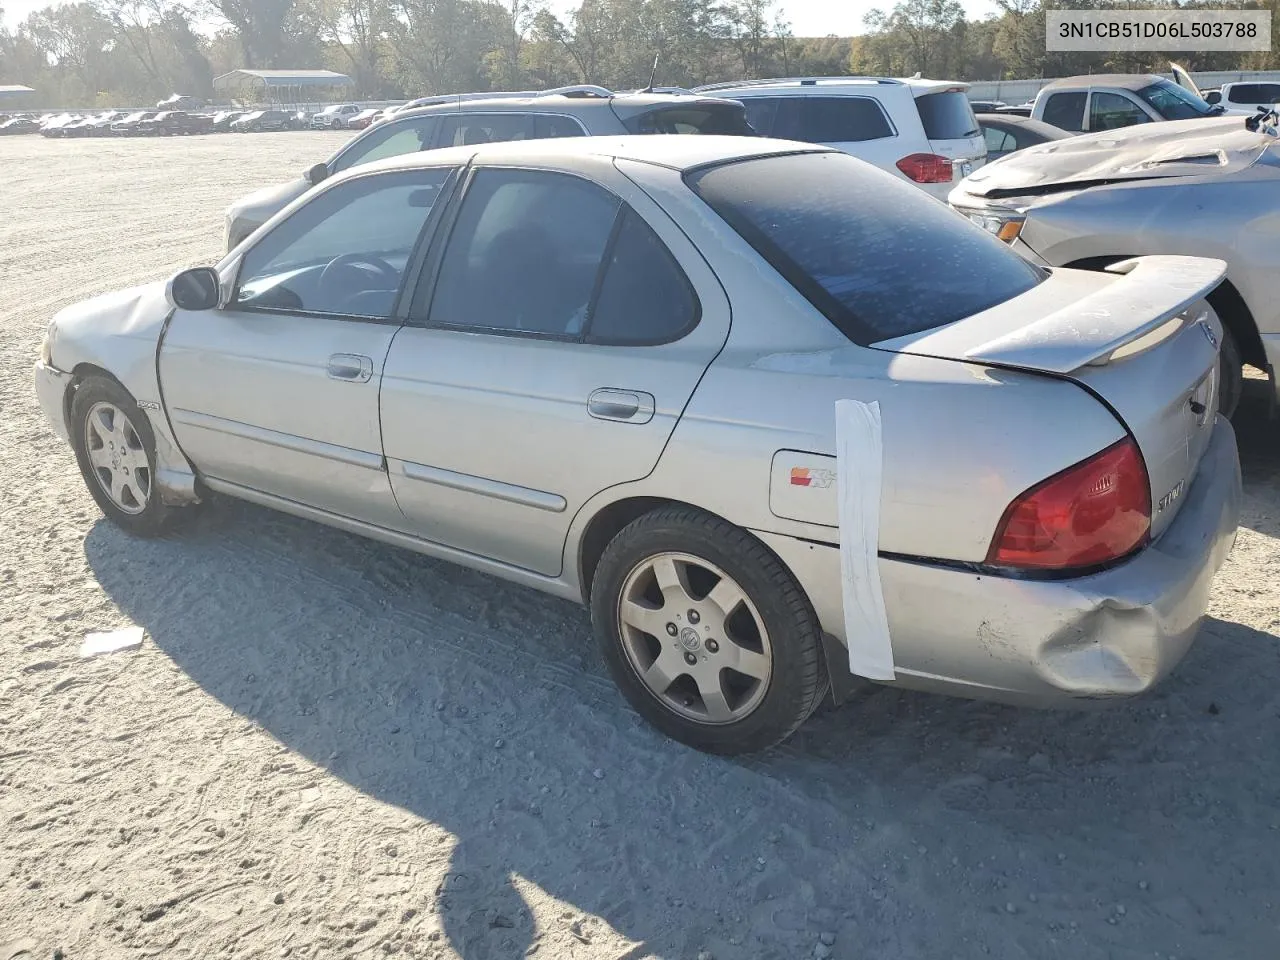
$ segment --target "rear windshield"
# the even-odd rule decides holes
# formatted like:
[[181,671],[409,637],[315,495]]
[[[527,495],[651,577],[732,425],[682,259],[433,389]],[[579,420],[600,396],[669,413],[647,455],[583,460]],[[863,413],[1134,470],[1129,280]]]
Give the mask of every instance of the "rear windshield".
[[1042,281],[1047,274],[921,190],[841,152],[824,152],[756,158],[689,173],[686,183],[805,297],[851,340],[864,345],[948,324],[1022,294]]
[[916,98],[916,104],[927,139],[932,140],[965,139],[978,136],[980,132],[973,110],[964,94],[958,90],[924,95]]
[[709,103],[699,105],[662,107],[625,119],[624,125],[628,131],[634,134],[691,134],[745,136],[755,135],[747,121],[743,107],[736,103]]

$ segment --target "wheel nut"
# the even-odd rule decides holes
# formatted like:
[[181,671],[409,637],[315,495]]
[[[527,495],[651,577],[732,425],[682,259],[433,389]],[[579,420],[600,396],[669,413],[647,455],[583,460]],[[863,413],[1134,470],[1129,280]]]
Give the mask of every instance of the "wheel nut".
[[713,639],[708,639],[705,644],[707,651],[713,654],[717,653],[719,649],[719,646],[717,641]]
[[674,637],[678,635],[678,630],[674,622],[668,622],[666,625],[666,631],[668,635]]
[[700,620],[700,616],[697,611],[692,609],[688,611],[688,619],[691,624],[697,624]]
[[689,665],[692,666],[696,665],[697,661],[697,657],[691,652],[686,652],[684,655],[685,662]]

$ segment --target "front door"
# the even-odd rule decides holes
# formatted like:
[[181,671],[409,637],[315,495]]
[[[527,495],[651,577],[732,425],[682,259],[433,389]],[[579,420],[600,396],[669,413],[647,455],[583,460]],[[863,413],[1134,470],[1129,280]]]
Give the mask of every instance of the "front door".
[[393,319],[403,276],[452,171],[444,167],[367,175],[324,189],[245,251],[229,306],[220,310],[175,313],[161,344],[160,375],[166,406],[181,447],[204,477],[374,523],[395,524],[400,520],[383,462],[378,410],[378,390],[386,353],[400,321]]
[[725,341],[729,324],[727,299],[697,251],[650,198],[602,161],[593,179],[545,171],[480,166],[471,177],[434,278],[415,295],[409,323],[397,334],[386,363],[381,400],[384,448],[395,496],[414,533],[449,546],[546,575],[559,575],[568,526],[587,499],[608,487],[650,474],[700,377]]

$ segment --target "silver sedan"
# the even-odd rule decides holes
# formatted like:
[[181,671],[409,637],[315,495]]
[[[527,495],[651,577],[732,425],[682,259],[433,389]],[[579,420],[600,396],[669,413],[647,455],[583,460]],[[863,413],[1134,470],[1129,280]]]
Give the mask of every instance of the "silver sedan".
[[1041,269],[911,187],[845,154],[810,145],[740,138],[670,136],[501,143],[392,158],[330,179],[274,216],[220,264],[69,307],[52,321],[34,379],[52,427],[70,441],[89,489],[106,515],[130,533],[153,536],[215,491],[460,563],[588,605],[602,653],[623,694],[662,732],[701,749],[726,753],[760,750],[794,732],[831,689],[839,700],[859,677],[906,687],[1040,705],[1139,694],[1170,671],[1195,638],[1213,576],[1233,544],[1241,486],[1233,432],[1215,413],[1220,321],[1204,300],[1224,276],[1222,261],[1167,256],[1128,260],[1100,273]]

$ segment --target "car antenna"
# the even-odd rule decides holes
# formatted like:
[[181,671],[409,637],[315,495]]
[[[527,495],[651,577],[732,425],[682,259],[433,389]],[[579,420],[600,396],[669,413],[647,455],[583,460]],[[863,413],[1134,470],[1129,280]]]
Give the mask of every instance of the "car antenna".
[[648,85],[643,92],[649,93],[653,92],[657,69],[659,64],[660,52],[655,54]]

